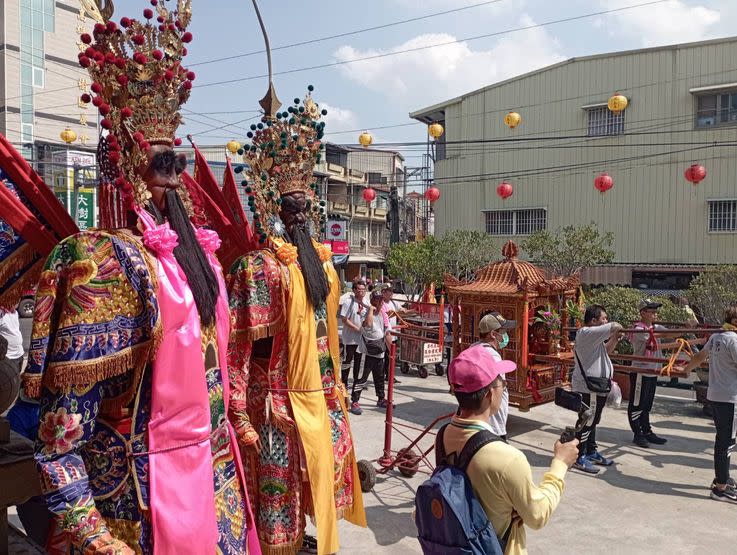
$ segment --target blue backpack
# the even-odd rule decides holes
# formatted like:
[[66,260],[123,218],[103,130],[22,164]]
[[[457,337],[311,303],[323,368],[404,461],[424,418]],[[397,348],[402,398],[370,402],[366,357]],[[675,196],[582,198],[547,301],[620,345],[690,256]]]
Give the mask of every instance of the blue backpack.
[[455,452],[450,457],[446,456],[443,441],[446,425],[439,430],[436,441],[436,468],[431,477],[418,488],[415,501],[416,514],[415,518],[418,531],[418,538],[425,555],[503,555],[511,527],[505,533],[502,539],[497,538],[495,531],[480,503],[476,498],[466,473],[467,466],[479,449],[489,443],[501,439],[487,430],[478,431],[467,441],[456,461]]

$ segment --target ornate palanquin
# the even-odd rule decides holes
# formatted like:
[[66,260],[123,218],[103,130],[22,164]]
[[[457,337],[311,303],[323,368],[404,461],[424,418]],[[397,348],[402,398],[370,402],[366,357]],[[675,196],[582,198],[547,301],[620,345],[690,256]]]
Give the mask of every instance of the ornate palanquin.
[[[531,406],[554,400],[555,388],[568,382],[567,370],[563,371],[550,364],[536,364],[530,357],[531,325],[538,310],[549,306],[560,313],[562,323],[569,319],[565,309],[566,300],[575,299],[580,282],[579,275],[548,277],[542,269],[518,258],[518,246],[509,240],[502,249],[503,260],[492,263],[478,270],[472,280],[465,283],[446,275],[445,284],[450,305],[455,308],[452,312],[453,341],[452,346],[454,356],[478,340],[477,326],[480,319],[489,312],[498,311],[506,318],[517,322],[517,328],[509,334],[509,344],[502,351],[503,358],[517,362],[517,371],[508,375],[510,402],[525,412]],[[565,350],[571,349],[564,333],[561,348]]]

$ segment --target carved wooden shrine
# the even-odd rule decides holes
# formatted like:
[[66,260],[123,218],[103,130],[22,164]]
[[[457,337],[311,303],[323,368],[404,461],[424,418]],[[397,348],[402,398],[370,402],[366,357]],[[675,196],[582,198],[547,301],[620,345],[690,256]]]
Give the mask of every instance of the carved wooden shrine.
[[[452,351],[454,356],[478,340],[477,326],[481,318],[489,312],[498,311],[504,318],[517,321],[517,327],[509,333],[509,343],[502,353],[502,358],[517,362],[517,370],[507,375],[510,401],[524,411],[535,405],[554,400],[555,387],[568,383],[568,366],[531,362],[530,352],[531,330],[535,314],[549,306],[560,313],[562,323],[567,321],[566,300],[571,299],[575,300],[580,282],[579,275],[564,277],[547,277],[544,271],[531,263],[518,259],[518,246],[509,240],[502,249],[503,260],[492,263],[478,270],[473,280],[467,283],[446,275],[445,284],[452,313],[452,326],[453,336]],[[564,351],[571,350],[567,338],[564,333],[559,347]],[[549,352],[557,351],[557,346],[551,343]]]

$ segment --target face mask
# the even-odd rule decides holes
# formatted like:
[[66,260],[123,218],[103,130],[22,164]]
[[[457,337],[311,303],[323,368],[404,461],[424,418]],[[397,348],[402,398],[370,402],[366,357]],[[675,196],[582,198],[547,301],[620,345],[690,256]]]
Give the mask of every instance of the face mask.
[[501,338],[498,342],[499,348],[503,349],[508,345],[509,341],[509,337],[507,333],[503,333]]

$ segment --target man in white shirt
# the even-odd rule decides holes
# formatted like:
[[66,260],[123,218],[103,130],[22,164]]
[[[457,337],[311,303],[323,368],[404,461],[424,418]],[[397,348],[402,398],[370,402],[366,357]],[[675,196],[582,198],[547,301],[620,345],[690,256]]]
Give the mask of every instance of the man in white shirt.
[[[507,346],[509,339],[507,332],[516,328],[516,321],[504,319],[499,312],[493,312],[482,317],[478,325],[479,341],[471,346],[482,344],[496,361],[501,361],[502,357],[499,351],[503,350]],[[491,415],[489,422],[494,433],[507,442],[507,431],[506,426],[509,409],[509,394],[505,385],[499,409]],[[504,374],[500,374],[501,379],[505,380]]]
[[21,373],[24,354],[23,339],[20,329],[19,322],[19,317],[17,311],[5,311],[0,309],[0,333],[6,340],[8,344],[6,358],[16,367],[19,374]]
[[362,334],[362,325],[368,311],[368,305],[365,301],[366,289],[366,283],[358,277],[353,283],[351,296],[343,301],[340,307],[340,315],[343,325],[341,338],[345,351],[345,356],[341,370],[341,378],[347,390],[348,381],[351,365],[353,365],[353,376],[354,382],[359,378],[363,356],[357,350]]
[[602,412],[606,402],[607,394],[589,390],[586,378],[599,378],[611,380],[613,376],[613,366],[609,355],[617,345],[622,326],[618,323],[608,321],[608,316],[604,307],[600,305],[591,305],[586,308],[584,316],[584,326],[577,331],[574,352],[574,366],[571,382],[572,391],[582,393],[582,399],[593,411],[593,416],[575,436],[580,440],[579,456],[573,467],[589,474],[598,474],[600,470],[593,465],[611,466],[614,462],[605,458],[599,453],[596,441],[596,428],[600,421]]
[[737,431],[737,412],[735,408],[737,404],[737,305],[733,305],[725,311],[723,332],[712,334],[702,350],[695,354],[683,370],[689,373],[708,359],[709,367],[709,383],[707,393],[707,398],[711,404],[716,432],[714,455],[715,478],[711,487],[711,499],[737,504],[737,490],[734,479],[730,478],[730,456],[735,447]]
[[[651,444],[660,445],[666,444],[667,440],[654,433],[651,426],[649,417],[653,404],[658,380],[657,375],[647,375],[640,373],[633,372],[629,374],[630,380],[630,395],[628,405],[628,414],[630,425],[634,435],[633,442],[640,447],[649,448]],[[640,320],[633,325],[634,329],[643,331],[630,333],[629,338],[635,356],[651,358],[663,358],[662,350],[677,347],[677,343],[660,343],[654,333],[656,331],[661,333],[669,331],[664,326],[655,324],[657,317],[658,309],[663,305],[650,299],[644,298],[639,303]],[[633,361],[633,367],[644,368],[654,370],[661,368],[663,364],[638,361]]]
[[[387,316],[392,329],[396,328],[398,319],[397,314],[406,314],[407,312],[398,302],[393,299],[393,291],[391,284],[385,283],[382,287],[382,295],[383,299],[382,310]],[[384,375],[384,379],[388,384],[390,356],[385,356],[384,361],[383,369]],[[400,383],[400,382],[395,375],[394,383]],[[399,338],[393,337],[392,342],[396,342]]]

